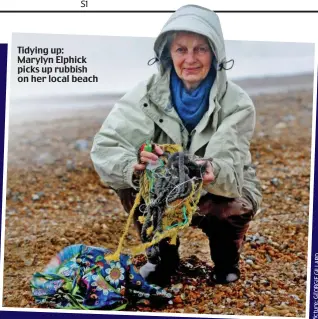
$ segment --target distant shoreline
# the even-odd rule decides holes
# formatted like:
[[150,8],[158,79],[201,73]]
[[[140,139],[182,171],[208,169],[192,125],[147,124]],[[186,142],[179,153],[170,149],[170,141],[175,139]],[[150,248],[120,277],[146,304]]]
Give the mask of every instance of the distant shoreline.
[[278,76],[254,77],[242,79],[242,78],[235,80],[233,78],[233,82],[237,84],[247,91],[247,93],[253,96],[263,94],[271,94],[300,90],[313,90],[314,73],[302,73],[300,74],[285,76],[284,75]]
[[[125,93],[94,93],[90,94],[61,96],[47,96],[43,98],[30,99],[26,99],[18,101],[11,101],[9,109],[9,118],[10,124],[15,124],[24,122],[41,121],[49,121],[55,119],[59,119],[72,116],[76,113],[103,112],[101,113],[109,112],[113,106]],[[302,91],[313,91],[314,73],[307,73],[287,76],[282,76],[258,78],[250,78],[233,81],[244,89],[252,98],[262,95],[268,95]]]
[[[300,73],[288,75],[283,75],[258,77],[247,77],[233,78],[229,79],[243,88],[248,91],[254,88],[255,92],[253,95],[256,94],[256,89],[265,90],[267,92],[266,88],[262,89],[264,87],[283,86],[281,87],[292,86],[292,90],[297,89],[297,85],[299,86],[307,86],[309,90],[313,87],[314,73]],[[94,100],[98,100],[103,98],[112,99],[118,99],[123,96],[127,92],[90,92],[83,94],[55,95],[48,95],[40,96],[32,98],[27,97],[14,99],[15,98],[10,99],[10,102],[14,104],[21,104],[27,102],[47,102],[54,103],[54,101],[64,101],[62,102],[74,101],[74,99],[84,99],[83,102]],[[300,89],[305,89],[302,87],[300,87]]]

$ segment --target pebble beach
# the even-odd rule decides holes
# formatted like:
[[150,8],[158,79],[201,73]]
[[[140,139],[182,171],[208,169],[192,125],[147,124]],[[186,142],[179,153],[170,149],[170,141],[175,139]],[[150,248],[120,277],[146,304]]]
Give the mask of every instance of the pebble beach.
[[[258,85],[264,87],[263,92],[252,91],[257,114],[255,131],[251,146],[252,158],[263,188],[263,205],[250,225],[240,260],[241,279],[229,285],[210,285],[209,276],[213,263],[210,258],[207,238],[199,229],[189,228],[181,232],[181,266],[168,289],[175,295],[173,302],[161,308],[139,307],[132,305],[125,310],[171,313],[304,317],[306,316],[307,259],[309,215],[313,98],[312,84],[304,85],[304,75],[258,80]],[[116,249],[127,219],[126,215],[114,191],[101,183],[92,165],[89,154],[93,138],[110,110],[111,104],[105,101],[105,105],[58,112],[58,116],[48,116],[16,121],[10,118],[8,143],[7,178],[5,223],[3,298],[3,307],[38,308],[32,297],[29,285],[33,273],[42,271],[53,256],[67,245],[79,243]],[[136,231],[131,227],[124,247],[139,243]],[[254,90],[255,82],[247,79],[241,84]],[[292,89],[279,90],[291,84]],[[274,92],[265,88],[279,88]]]

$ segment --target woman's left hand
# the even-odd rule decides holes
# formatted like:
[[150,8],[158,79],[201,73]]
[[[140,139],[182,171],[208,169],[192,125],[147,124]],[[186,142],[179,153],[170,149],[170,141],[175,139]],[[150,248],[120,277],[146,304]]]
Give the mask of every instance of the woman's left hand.
[[215,177],[213,172],[213,168],[211,162],[209,161],[200,160],[195,162],[200,165],[204,165],[206,162],[206,169],[205,173],[203,177],[203,184],[209,184],[214,181]]

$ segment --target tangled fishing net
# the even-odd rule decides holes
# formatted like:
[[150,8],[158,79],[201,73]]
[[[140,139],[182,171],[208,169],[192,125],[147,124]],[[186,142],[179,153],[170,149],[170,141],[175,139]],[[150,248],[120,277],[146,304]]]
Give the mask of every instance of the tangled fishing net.
[[199,165],[183,152],[181,146],[173,144],[159,145],[164,152],[159,158],[156,165],[148,164],[146,168],[142,173],[140,177],[140,187],[133,206],[130,212],[124,232],[119,242],[118,248],[114,254],[108,256],[108,260],[118,260],[130,225],[133,219],[133,216],[137,208],[143,213],[139,218],[139,222],[142,224],[141,237],[143,244],[130,248],[133,255],[139,254],[146,250],[148,259],[156,260],[159,255],[159,247],[158,243],[164,238],[168,238],[171,245],[176,245],[177,237],[179,231],[190,225],[193,213],[196,211],[203,183],[202,178],[206,168],[206,165]]
[[202,177],[205,171],[205,165],[201,166],[192,161],[182,150],[179,145],[160,145],[164,152],[160,157],[157,165],[147,165],[146,170],[140,175],[140,189],[129,215],[127,223],[116,252],[112,254],[108,249],[81,245],[74,245],[66,247],[54,257],[43,272],[34,274],[31,283],[31,290],[36,302],[40,304],[48,304],[56,308],[73,309],[98,309],[119,310],[123,309],[131,302],[148,305],[153,302],[167,302],[173,296],[158,286],[149,284],[141,275],[138,269],[133,265],[131,256],[121,253],[123,243],[137,207],[144,213],[139,219],[142,226],[141,236],[142,244],[136,247],[132,247],[132,256],[146,250],[148,259],[154,261],[159,255],[159,242],[165,238],[169,238],[171,244],[176,244],[178,232],[189,225],[198,203],[202,186]]

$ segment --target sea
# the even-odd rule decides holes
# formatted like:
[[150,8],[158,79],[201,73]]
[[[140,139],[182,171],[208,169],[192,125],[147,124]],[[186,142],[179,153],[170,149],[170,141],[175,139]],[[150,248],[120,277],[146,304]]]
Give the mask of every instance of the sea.
[[[156,63],[152,65],[147,64],[154,57],[153,46],[155,38],[136,37],[96,36],[14,33],[12,40],[10,75],[10,90],[9,103],[10,115],[21,116],[31,112],[41,112],[46,109],[57,110],[103,106],[108,107],[126,92],[158,71]],[[314,68],[314,43],[306,43],[248,41],[226,40],[225,44],[227,60],[234,59],[234,65],[227,73],[229,79],[246,84],[244,88],[252,95],[290,89],[312,89],[312,83]],[[69,73],[68,81],[65,80],[66,73],[59,73],[54,70],[65,70],[65,66],[81,69],[87,73],[76,73],[74,77]],[[304,75],[304,80],[288,83],[281,86],[279,79],[285,76]],[[272,84],[264,85],[264,79],[269,79],[274,77],[278,79]],[[40,73],[34,73],[37,67]],[[75,63],[61,63],[60,61],[71,62]],[[62,58],[56,59],[59,54]]]

